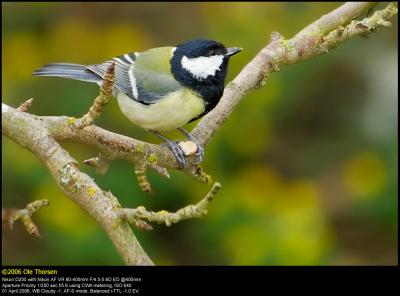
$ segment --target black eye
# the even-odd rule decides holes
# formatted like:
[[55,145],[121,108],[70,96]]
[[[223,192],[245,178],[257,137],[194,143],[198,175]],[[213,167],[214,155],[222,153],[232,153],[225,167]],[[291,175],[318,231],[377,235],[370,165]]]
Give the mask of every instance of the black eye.
[[216,51],[214,49],[210,49],[212,50],[209,50],[208,55],[211,56],[216,54]]

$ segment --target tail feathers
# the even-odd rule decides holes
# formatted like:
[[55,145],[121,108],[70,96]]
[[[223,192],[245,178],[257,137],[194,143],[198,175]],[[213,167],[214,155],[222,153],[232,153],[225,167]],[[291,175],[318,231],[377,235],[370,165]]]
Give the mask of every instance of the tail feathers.
[[34,71],[33,75],[38,76],[48,76],[59,77],[78,80],[97,83],[101,81],[101,77],[87,69],[86,66],[77,64],[59,63],[55,63],[53,64],[49,64],[45,65],[41,68],[35,71]]

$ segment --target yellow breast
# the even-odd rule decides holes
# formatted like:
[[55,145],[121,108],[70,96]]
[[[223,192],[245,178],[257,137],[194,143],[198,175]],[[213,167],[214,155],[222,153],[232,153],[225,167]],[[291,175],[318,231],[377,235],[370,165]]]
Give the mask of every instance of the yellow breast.
[[204,112],[205,108],[204,101],[188,89],[181,89],[167,95],[167,96],[155,103],[150,105],[144,105],[133,100],[125,94],[121,92],[117,94],[119,106],[122,112],[130,121],[144,129],[148,130],[163,131],[167,131],[175,129],[184,125],[192,119]]

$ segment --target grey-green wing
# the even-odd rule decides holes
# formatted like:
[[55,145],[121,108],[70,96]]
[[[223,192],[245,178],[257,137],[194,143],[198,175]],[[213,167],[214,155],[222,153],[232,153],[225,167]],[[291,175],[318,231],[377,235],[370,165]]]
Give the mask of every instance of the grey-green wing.
[[165,95],[183,87],[176,81],[171,73],[170,66],[170,59],[172,55],[173,47],[162,47],[152,49],[139,53],[131,53],[119,56],[111,60],[101,64],[88,66],[87,69],[103,77],[107,67],[111,62],[115,62],[115,88],[124,93],[133,99],[144,104],[152,104],[156,102]]

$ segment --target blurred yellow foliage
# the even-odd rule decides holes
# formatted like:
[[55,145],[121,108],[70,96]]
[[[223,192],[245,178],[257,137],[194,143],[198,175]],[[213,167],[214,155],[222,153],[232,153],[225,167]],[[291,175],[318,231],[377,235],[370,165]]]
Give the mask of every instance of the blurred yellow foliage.
[[[8,37],[3,39],[2,71],[8,75],[3,75],[3,84],[5,88],[2,95],[8,97],[8,91],[13,88],[14,83],[32,79],[32,71],[44,64],[55,62],[66,62],[90,64],[99,63],[114,56],[129,52],[145,50],[153,43],[150,36],[134,25],[116,22],[111,25],[100,25],[81,18],[68,18],[56,23],[50,29],[50,31],[39,39],[34,35],[29,32],[23,31],[8,35]],[[27,56],[27,52],[29,52],[29,58],[22,58]]]
[[[317,264],[330,249],[332,239],[328,225],[323,213],[319,195],[316,185],[309,180],[305,179],[286,180],[270,167],[254,166],[242,171],[228,187],[229,191],[225,198],[230,198],[237,206],[236,208],[244,213],[252,213],[254,222],[250,223],[241,222],[240,226],[235,225],[224,236],[224,247],[232,260],[231,264],[258,264],[262,262],[270,264],[277,263],[290,265]],[[232,214],[232,210],[226,215]]]
[[263,228],[258,224],[242,224],[230,229],[225,235],[224,238],[223,246],[228,253],[230,260],[229,265],[256,265],[263,261],[266,255],[268,255],[272,250],[271,241],[268,241],[269,237],[264,228]]
[[355,198],[360,199],[371,198],[378,195],[376,194],[383,190],[387,182],[387,175],[386,166],[380,155],[373,151],[368,150],[366,151],[361,151],[357,153],[345,163],[343,170],[343,181],[346,188]]
[[263,213],[270,208],[272,203],[277,197],[279,198],[282,192],[283,182],[277,172],[267,167],[259,166],[250,166],[242,171],[237,177],[237,179],[233,188],[236,197],[244,208],[243,211],[249,210]]
[[3,137],[2,142],[2,150],[8,152],[3,152],[2,155],[3,165],[6,167],[16,171],[23,172],[32,170],[36,167],[43,165],[31,152],[21,147],[7,138]]
[[[2,75],[2,84],[3,88],[2,92],[2,96],[6,97],[9,95],[9,91],[17,84],[23,81],[32,79],[32,71],[41,63],[40,52],[41,52],[39,43],[36,37],[28,32],[23,31],[16,34],[11,35],[6,39],[3,38],[2,69],[2,73],[6,73],[8,75]],[[27,56],[27,52],[29,52],[29,58],[23,58]]]
[[53,60],[81,63],[99,63],[114,56],[134,51],[139,51],[146,48],[151,43],[149,38],[141,31],[137,29],[135,25],[130,24],[129,26],[125,23],[114,23],[110,25],[103,25],[90,22],[84,19],[76,18],[74,19],[67,19],[57,24],[48,35],[47,45],[42,49],[46,51],[45,57],[53,62]]

